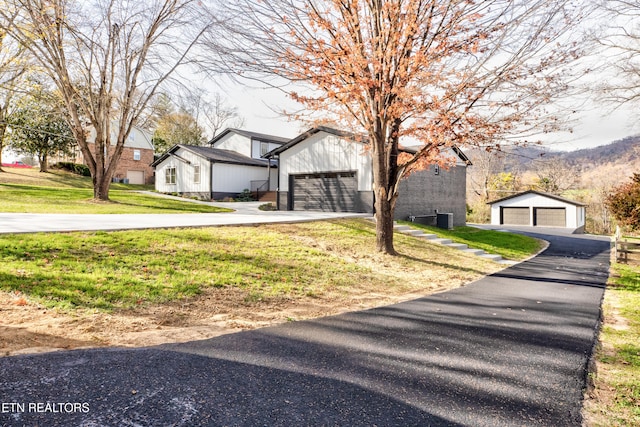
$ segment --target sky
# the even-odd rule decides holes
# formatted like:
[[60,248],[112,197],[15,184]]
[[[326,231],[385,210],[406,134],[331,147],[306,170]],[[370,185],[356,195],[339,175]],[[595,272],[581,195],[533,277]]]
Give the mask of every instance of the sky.
[[[605,145],[626,137],[640,134],[640,118],[637,112],[630,106],[620,108],[612,113],[609,108],[598,106],[594,100],[582,107],[576,114],[576,119],[572,127],[572,132],[561,132],[541,136],[544,145],[552,150],[571,151]],[[273,110],[275,106],[285,105],[290,109],[295,108],[295,103],[287,99],[285,95],[276,89],[265,89],[237,86],[233,91],[227,90],[225,95],[228,99],[229,104],[237,106],[239,112],[244,118],[244,128],[251,131],[293,138],[307,129],[304,124],[290,121]]]
[[630,107],[621,108],[614,112],[610,112],[603,108],[601,109],[595,108],[590,111],[585,111],[578,115],[577,121],[573,127],[573,133],[565,132],[555,134],[545,135],[543,144],[553,150],[568,151],[594,147],[608,144],[626,137],[640,134],[640,127],[638,124],[639,117],[637,112]]
[[[589,105],[585,105],[573,127],[573,133],[565,132],[554,134],[543,135],[543,145],[552,150],[571,151],[608,144],[626,137],[640,134],[640,118],[637,112],[630,107],[622,107],[612,113],[603,107],[597,106],[594,101]],[[237,107],[239,113],[244,119],[243,129],[272,135],[292,138],[307,130],[308,126],[299,122],[292,122],[273,109],[283,106],[291,111],[295,108],[296,104],[280,91],[275,89],[267,89],[237,84],[226,83],[222,95],[226,98],[229,105]],[[15,154],[5,151],[3,155],[3,162],[9,163],[19,159]]]
[[[564,104],[577,104],[576,113],[571,126],[573,132],[561,132],[552,134],[540,135],[543,144],[553,150],[571,151],[605,145],[629,136],[640,135],[640,114],[630,105],[622,106],[612,112],[610,107],[598,102],[598,97],[592,93],[590,99],[586,101],[580,99],[572,103],[572,98],[562,100]],[[243,128],[253,131],[287,137],[294,137],[306,129],[304,125],[288,121],[273,111],[273,106],[285,105],[288,110],[295,109],[295,104],[279,91],[239,86],[236,82],[234,87],[225,91],[230,104],[237,106],[240,113],[245,119]],[[606,50],[594,49],[585,59],[583,66],[596,71],[581,79],[584,87],[593,88],[608,80],[614,71]],[[614,21],[622,28],[626,28],[630,25],[636,26],[635,16],[631,18],[618,15],[612,17],[610,12],[601,12],[591,17],[587,22],[588,28],[597,27],[606,21],[609,28]]]

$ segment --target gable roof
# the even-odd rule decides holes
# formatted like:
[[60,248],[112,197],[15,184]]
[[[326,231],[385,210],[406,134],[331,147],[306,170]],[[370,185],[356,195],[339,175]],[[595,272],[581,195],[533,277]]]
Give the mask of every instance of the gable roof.
[[324,132],[338,136],[350,138],[355,140],[358,139],[355,134],[344,131],[342,131],[332,128],[323,126],[319,126],[310,129],[294,138],[290,140],[285,144],[265,154],[263,157],[268,158],[272,158],[276,155],[278,155],[283,152],[303,141],[307,139],[315,134],[320,132]]
[[271,143],[280,145],[284,144],[289,141],[289,138],[265,134],[239,129],[232,128],[228,128],[213,138],[208,142],[208,145],[213,145],[225,136],[230,133],[235,133],[246,137],[253,140],[258,140]]
[[[357,135],[353,133],[323,126],[319,126],[308,130],[281,146],[265,154],[263,157],[270,159],[307,139],[316,133],[323,132],[338,136],[347,138],[366,144],[367,142],[365,137]],[[456,146],[452,146],[451,148],[466,165],[471,165],[471,160]],[[400,151],[412,154],[415,154],[418,150],[414,148],[404,147],[406,148],[400,148]]]
[[[172,147],[165,153],[150,165],[154,167],[169,157],[174,156],[178,158],[182,161],[188,162],[187,160],[175,154],[179,148],[189,151],[214,163],[221,163],[242,165],[267,167],[271,161],[264,159],[256,159],[242,155],[234,151],[209,147],[177,144]],[[271,162],[270,167],[277,167],[277,162]]]
[[512,195],[486,203],[491,205],[497,203],[529,194],[533,194],[552,199],[577,206],[586,206],[586,204],[568,199],[563,197],[548,193],[531,190],[526,191]]

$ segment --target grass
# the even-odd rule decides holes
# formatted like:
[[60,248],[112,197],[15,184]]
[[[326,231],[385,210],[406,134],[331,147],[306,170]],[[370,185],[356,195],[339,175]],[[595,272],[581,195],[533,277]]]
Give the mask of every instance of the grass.
[[539,251],[542,247],[542,242],[527,236],[496,231],[480,229],[466,226],[456,227],[451,230],[404,221],[399,222],[416,228],[421,229],[428,233],[437,235],[441,238],[451,239],[453,242],[466,244],[471,248],[484,250],[489,253],[501,255],[503,258],[513,260],[522,260]]
[[36,170],[20,169],[15,171],[0,173],[0,199],[2,203],[0,210],[4,212],[35,213],[85,213],[108,214],[167,213],[206,213],[227,212],[231,210],[178,200],[156,197],[142,194],[134,190],[144,190],[149,186],[113,183],[110,192],[110,202],[103,202],[97,203],[93,200],[92,179],[60,171],[42,174]]
[[640,267],[618,264],[613,264],[604,303],[605,319],[600,336],[600,347],[596,353],[597,369],[594,394],[597,398],[590,410],[590,426],[640,426]]
[[[3,172],[0,172],[0,184],[17,184],[44,187],[69,188],[92,188],[92,183],[91,178],[82,176],[65,171],[53,169],[46,173],[41,173],[37,168],[27,169],[20,169],[7,167],[3,167]],[[128,190],[138,190],[143,189],[152,190],[154,186],[146,186],[131,184],[112,183],[111,189]]]
[[[360,219],[294,224],[285,224],[244,227],[40,234],[0,235],[0,289],[36,300],[46,306],[73,309],[115,310],[182,300],[216,289],[238,289],[245,293],[247,302],[252,303],[277,298],[312,298],[324,295],[370,293],[432,291],[451,285],[462,285],[499,269],[496,264],[458,251],[399,234],[395,235],[395,245],[401,256],[391,257],[375,253],[375,225]],[[187,212],[213,212],[221,210],[204,205],[146,196],[133,191],[139,186],[114,184],[110,193],[112,203],[93,203],[90,179],[63,172],[41,174],[37,171],[21,169],[0,174],[0,197],[3,201],[1,210],[9,212],[138,213]],[[507,245],[508,235],[501,233],[484,247],[496,254]],[[523,258],[538,249],[534,239],[515,237],[522,242],[519,253]]]
[[397,236],[396,245],[402,256],[390,257],[371,253],[376,241],[374,225],[362,219],[326,222],[250,227],[225,227],[202,229],[184,229],[54,234],[0,235],[0,289],[29,297],[47,306],[109,310],[132,307],[142,304],[156,304],[190,297],[212,288],[236,288],[246,292],[248,303],[275,298],[291,298],[312,297],[334,292],[348,292],[357,287],[380,292],[399,287],[408,291],[424,289],[440,280],[465,284],[499,268],[493,263],[406,236]]

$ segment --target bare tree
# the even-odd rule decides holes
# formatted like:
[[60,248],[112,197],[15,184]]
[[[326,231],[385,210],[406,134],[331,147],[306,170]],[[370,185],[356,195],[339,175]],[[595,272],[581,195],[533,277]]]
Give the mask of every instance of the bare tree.
[[579,183],[579,173],[565,161],[556,157],[536,162],[535,167],[535,172],[537,176],[537,181],[535,184],[536,189],[546,192],[560,195],[567,190],[576,188]]
[[[150,0],[137,2],[121,0],[98,0],[90,2],[79,2],[71,0],[5,0],[5,7],[0,10],[0,28],[16,39],[32,53],[42,70],[52,79],[64,102],[66,118],[92,175],[95,199],[108,200],[110,182],[130,132],[159,88],[170,79],[178,67],[189,62],[194,46],[210,21],[204,23],[202,18],[208,16],[201,1],[193,0]],[[87,124],[95,130],[95,144],[89,142]]]
[[215,93],[212,98],[204,100],[201,107],[202,122],[210,131],[211,138],[215,137],[220,131],[227,127],[238,128],[242,127],[244,124],[244,118],[240,116],[236,107],[228,105],[219,93]]
[[242,127],[244,123],[244,119],[240,115],[236,107],[230,106],[218,92],[211,94],[201,88],[195,88],[188,91],[187,95],[183,97],[181,108],[193,116],[200,125],[210,136],[209,140],[214,137],[222,130],[229,127],[236,128]]
[[479,149],[466,153],[471,160],[473,165],[469,169],[468,176],[470,184],[470,188],[475,195],[479,196],[482,203],[486,203],[489,199],[489,193],[493,176],[504,171],[505,165],[505,160],[503,155],[500,151]]
[[615,106],[631,103],[638,103],[640,99],[640,0],[601,0],[601,7],[603,27],[594,37],[603,48],[601,55],[601,61],[602,73],[607,76],[599,85],[600,91],[598,95],[602,96],[604,92],[604,98],[599,98],[611,103]]
[[6,31],[0,30],[0,172],[2,172],[2,152],[5,147],[5,139],[7,127],[7,123],[12,105],[12,102],[23,77],[29,68],[29,59],[25,53],[25,49],[9,36]]
[[[565,0],[488,0],[479,2],[462,0],[274,0],[263,2],[240,0],[236,5],[225,5],[230,11],[228,30],[231,34],[224,46],[235,58],[239,72],[266,80],[266,75],[297,83],[295,88],[282,87],[311,111],[366,137],[373,162],[377,247],[379,251],[393,255],[393,220],[399,182],[412,171],[440,161],[440,152],[455,144],[499,144],[502,139],[534,131],[553,130],[559,123],[543,107],[567,88],[565,77],[571,74],[567,64],[580,54],[571,32],[590,6]],[[414,156],[399,150],[400,140],[418,141],[422,146]]]

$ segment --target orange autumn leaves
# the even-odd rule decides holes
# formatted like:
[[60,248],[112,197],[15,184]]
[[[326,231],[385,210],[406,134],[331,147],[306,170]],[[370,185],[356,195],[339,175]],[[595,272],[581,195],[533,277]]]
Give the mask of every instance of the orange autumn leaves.
[[[485,141],[505,127],[493,125],[473,114],[467,107],[479,95],[480,85],[474,75],[476,69],[464,67],[464,56],[479,54],[487,49],[485,42],[504,25],[497,19],[493,25],[479,25],[484,8],[469,1],[385,1],[331,0],[323,2],[305,1],[283,23],[288,29],[289,45],[281,57],[280,74],[294,81],[306,81],[317,90],[303,93],[293,92],[292,97],[314,111],[323,111],[332,116],[332,121],[350,128],[366,129],[373,150],[384,151],[397,148],[397,143],[402,137],[427,146],[416,156],[401,155],[402,165],[410,166],[406,171],[439,161],[439,151],[456,143]],[[459,62],[461,67],[454,66],[452,62]]]

